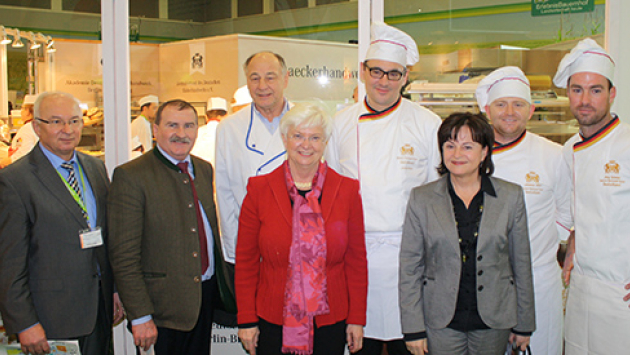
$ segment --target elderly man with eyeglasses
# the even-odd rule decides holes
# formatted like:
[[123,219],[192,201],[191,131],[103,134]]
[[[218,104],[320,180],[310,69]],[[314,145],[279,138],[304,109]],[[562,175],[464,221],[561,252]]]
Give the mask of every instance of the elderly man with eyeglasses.
[[28,154],[0,172],[0,311],[8,334],[17,334],[23,354],[50,354],[49,340],[65,339],[78,340],[82,355],[109,355],[112,333],[112,325],[122,320],[123,312],[118,296],[113,293],[113,277],[107,253],[108,234],[106,208],[109,181],[104,162],[75,150],[80,143],[83,120],[79,103],[70,93],[48,92],[40,95],[35,102],[33,127],[40,141]]
[[436,168],[440,162],[437,140],[437,130],[441,122],[440,118],[428,110],[401,97],[401,89],[408,79],[410,67],[418,61],[419,55],[416,43],[408,34],[382,23],[374,23],[372,27],[372,41],[365,60],[362,64],[360,76],[366,88],[367,98],[336,114],[333,131],[326,153],[326,159],[331,167],[345,176],[359,179],[362,193],[365,222],[369,283],[365,337],[363,349],[358,354],[381,354],[383,343],[387,343],[389,355],[409,354],[402,339],[398,300],[398,261],[404,216],[410,190],[414,187],[436,179],[438,175]]

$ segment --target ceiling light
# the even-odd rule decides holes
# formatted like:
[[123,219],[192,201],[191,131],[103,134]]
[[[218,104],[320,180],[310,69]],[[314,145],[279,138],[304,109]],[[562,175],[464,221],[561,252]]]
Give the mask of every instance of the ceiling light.
[[30,49],[33,50],[41,47],[41,43],[38,42],[37,39],[36,35],[32,32],[29,32],[29,33]]
[[47,51],[48,53],[52,53],[56,52],[56,49],[54,45],[54,41],[49,35],[48,40],[47,47]]
[[0,44],[7,45],[5,44],[9,44],[12,42],[11,39],[9,39],[5,29],[3,26],[0,26],[1,29],[0,34]]
[[12,47],[15,48],[20,48],[24,47],[24,43],[21,40],[20,31],[18,30],[16,30],[16,35],[15,33],[13,44],[12,42]]

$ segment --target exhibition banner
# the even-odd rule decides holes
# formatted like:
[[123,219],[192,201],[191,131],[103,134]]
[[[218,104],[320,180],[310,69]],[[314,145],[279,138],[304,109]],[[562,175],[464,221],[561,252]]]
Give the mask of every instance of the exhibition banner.
[[568,13],[573,13],[594,12],[594,4],[595,0],[531,0],[531,14],[533,17],[550,15],[556,15]]
[[204,42],[189,43],[190,58],[189,56],[190,66],[189,65],[190,70],[190,75],[196,72],[203,74],[205,74],[205,64],[206,51]]
[[[102,87],[103,83],[102,76],[102,46],[100,42],[96,41],[68,40],[56,40],[55,45],[57,49],[53,65],[54,81],[51,89],[67,92],[73,95],[79,100],[91,107],[98,106],[102,107],[103,96]],[[152,44],[131,44],[130,49],[130,86],[132,103],[143,96],[151,94],[159,94],[159,46]]]
[[181,98],[190,102],[203,113],[209,97],[221,97],[230,102],[235,90],[247,83],[243,66],[248,57],[260,51],[270,51],[280,54],[285,59],[289,78],[288,85],[284,93],[289,100],[296,102],[317,99],[332,107],[346,99],[351,101],[353,90],[359,81],[357,49],[357,45],[331,42],[235,34],[231,35],[161,44],[159,54],[160,99]]

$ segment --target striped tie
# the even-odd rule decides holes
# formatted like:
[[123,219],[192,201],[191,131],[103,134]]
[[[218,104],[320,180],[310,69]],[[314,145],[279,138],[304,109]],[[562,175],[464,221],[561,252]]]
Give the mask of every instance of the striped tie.
[[[61,167],[67,170],[69,174],[67,180],[67,181],[70,186],[76,193],[78,197],[82,200],[82,196],[80,188],[76,177],[74,168],[72,160],[68,162],[61,163]],[[83,217],[87,219],[87,215],[85,210],[82,207],[81,209],[83,216]]]

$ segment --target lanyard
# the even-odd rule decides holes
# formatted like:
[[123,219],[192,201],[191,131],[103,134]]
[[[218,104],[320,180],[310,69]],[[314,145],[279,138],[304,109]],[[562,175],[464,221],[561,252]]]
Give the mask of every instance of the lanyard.
[[[83,200],[69,184],[66,178],[65,179],[57,169],[58,176],[59,175],[76,202],[79,206],[85,213],[86,220],[89,226],[89,214],[87,210],[86,206]],[[81,166],[77,163],[80,178],[82,186],[83,193],[86,193],[86,189],[85,185],[83,172]]]

